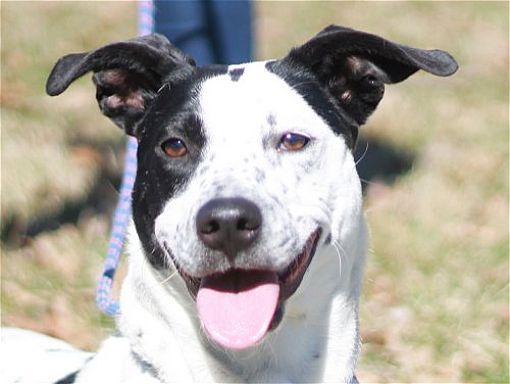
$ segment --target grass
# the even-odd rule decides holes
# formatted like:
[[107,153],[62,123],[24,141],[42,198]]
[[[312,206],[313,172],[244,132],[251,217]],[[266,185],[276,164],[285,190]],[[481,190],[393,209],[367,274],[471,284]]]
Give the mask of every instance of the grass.
[[[366,211],[372,235],[372,250],[367,265],[361,308],[361,327],[364,343],[357,376],[363,382],[508,382],[509,301],[508,290],[508,141],[508,2],[256,2],[255,22],[258,58],[280,57],[293,45],[300,44],[328,24],[335,23],[377,33],[405,44],[449,50],[458,60],[462,68],[453,78],[442,79],[419,73],[403,84],[388,86],[384,100],[363,131],[363,136],[413,156],[412,169],[389,184],[373,179],[366,192]],[[106,247],[110,215],[122,162],[120,131],[98,113],[89,79],[79,80],[64,97],[50,98],[43,93],[45,79],[55,60],[68,52],[88,50],[111,41],[136,35],[136,6],[128,2],[1,2],[2,53],[1,207],[2,235],[2,324],[30,328],[66,339],[79,347],[93,349],[112,328],[112,321],[98,313],[93,302],[95,283]]]

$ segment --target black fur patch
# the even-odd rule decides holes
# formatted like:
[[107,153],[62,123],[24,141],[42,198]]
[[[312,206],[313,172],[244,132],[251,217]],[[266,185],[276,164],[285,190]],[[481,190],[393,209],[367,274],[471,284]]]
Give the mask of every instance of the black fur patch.
[[[168,261],[163,250],[155,238],[155,221],[165,205],[178,191],[183,189],[194,173],[201,158],[202,149],[205,144],[205,138],[196,100],[202,83],[207,79],[227,72],[227,66],[213,66],[199,69],[189,77],[162,89],[144,119],[140,124],[140,138],[138,150],[138,166],[136,179],[133,191],[133,217],[136,229],[148,259],[152,266],[158,269],[166,268]],[[162,143],[171,138],[179,138],[184,142],[188,150],[188,155],[177,158],[168,158],[161,147]]]
[[228,72],[229,75],[231,80],[235,82],[239,80],[239,79],[244,73],[245,69],[241,67],[242,68],[237,68],[233,69]]
[[78,370],[76,371],[71,373],[60,379],[53,384],[71,384],[75,383],[77,376],[80,371]]
[[139,365],[143,373],[145,373],[149,375],[153,378],[158,381],[160,381],[158,371],[155,367],[144,359],[137,353],[135,351],[131,350],[131,354],[136,363]]

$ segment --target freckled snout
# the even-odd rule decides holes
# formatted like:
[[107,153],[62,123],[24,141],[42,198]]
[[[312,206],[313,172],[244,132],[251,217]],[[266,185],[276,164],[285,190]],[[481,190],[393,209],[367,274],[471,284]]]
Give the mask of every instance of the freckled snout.
[[196,220],[197,233],[200,240],[210,249],[222,251],[231,262],[235,259],[239,252],[248,248],[255,242],[261,230],[262,218],[261,212],[257,205],[247,199],[241,198],[218,198],[208,202],[199,209]]

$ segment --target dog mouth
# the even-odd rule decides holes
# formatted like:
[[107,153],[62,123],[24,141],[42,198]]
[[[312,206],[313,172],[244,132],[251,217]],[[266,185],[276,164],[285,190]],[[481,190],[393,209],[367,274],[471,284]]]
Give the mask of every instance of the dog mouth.
[[266,334],[277,327],[283,317],[285,301],[296,292],[311,262],[321,235],[321,230],[319,227],[309,236],[300,253],[283,270],[230,269],[221,273],[217,273],[199,278],[191,276],[182,270],[177,263],[173,260],[179,273],[185,282],[191,295],[196,302],[198,314],[203,328],[209,339],[226,348],[239,350],[253,346],[263,339]]

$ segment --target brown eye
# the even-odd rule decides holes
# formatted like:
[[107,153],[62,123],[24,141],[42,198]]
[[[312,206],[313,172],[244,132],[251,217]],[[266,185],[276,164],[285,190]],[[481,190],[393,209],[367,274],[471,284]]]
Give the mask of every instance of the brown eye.
[[287,133],[282,136],[279,143],[278,149],[282,150],[291,151],[297,151],[302,149],[310,142],[310,138],[304,135],[295,133]]
[[167,140],[162,144],[162,148],[165,154],[169,157],[175,158],[185,156],[188,152],[188,150],[186,146],[182,140],[177,138],[172,138],[168,140]]

